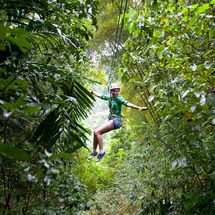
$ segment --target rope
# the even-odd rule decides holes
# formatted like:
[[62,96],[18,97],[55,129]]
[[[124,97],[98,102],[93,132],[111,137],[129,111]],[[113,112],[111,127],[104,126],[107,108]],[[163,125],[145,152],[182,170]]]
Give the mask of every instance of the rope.
[[[115,41],[113,43],[113,49],[112,49],[114,53],[112,59],[110,67],[108,67],[108,91],[110,94],[110,105],[112,108],[112,98],[110,88],[111,84],[114,78],[115,80],[116,78],[114,71],[113,73],[113,68],[114,64],[115,56],[118,50],[118,46],[120,39],[124,23],[124,20],[126,11],[128,4],[128,0],[125,1],[124,11],[123,8],[123,0],[120,2],[120,6],[116,3],[119,10],[119,14],[117,18],[117,26],[115,35],[116,35]],[[121,25],[120,27],[120,19],[122,12],[123,10],[123,15]],[[109,117],[111,117],[112,113],[111,109]]]
[[[119,10],[119,14],[117,20],[117,26],[115,35],[116,37],[113,43],[113,47],[112,49],[114,53],[112,59],[110,67],[108,69],[108,91],[110,90],[110,86],[113,80],[116,79],[115,73],[113,71],[115,57],[118,50],[118,46],[121,36],[123,28],[125,15],[128,4],[128,0],[125,1],[124,8],[123,7],[123,0],[120,2],[120,6],[116,3]],[[120,23],[120,19],[122,14],[123,14],[122,19],[121,26]]]

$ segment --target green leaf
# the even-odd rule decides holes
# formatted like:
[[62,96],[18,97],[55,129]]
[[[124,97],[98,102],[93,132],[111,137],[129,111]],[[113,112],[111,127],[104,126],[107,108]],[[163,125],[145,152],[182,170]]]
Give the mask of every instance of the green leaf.
[[25,37],[23,38],[27,38],[31,35],[23,29],[19,28],[12,28],[14,29],[10,29],[11,34],[18,36]]
[[193,12],[199,5],[200,4],[195,4],[193,5],[192,6],[192,7],[190,11]]
[[25,114],[31,114],[36,113],[40,111],[40,106],[39,105],[34,103],[31,103],[27,105],[24,107],[24,110]]
[[212,27],[209,31],[209,38],[210,40],[214,38],[215,33],[215,29]]
[[200,13],[202,13],[209,9],[210,7],[209,3],[205,4],[204,4],[198,8],[197,12]]
[[187,22],[188,20],[188,16],[184,16],[182,19],[183,22]]
[[24,151],[19,149],[19,148],[5,144],[0,144],[0,153],[13,159],[18,160],[30,160],[30,155]]
[[188,25],[190,27],[191,27],[196,24],[196,21],[197,17],[195,15],[190,21]]
[[31,43],[28,42],[25,38],[19,37],[18,38],[16,37],[17,38],[10,36],[6,38],[8,39],[8,40],[19,47],[24,53],[26,49],[27,48],[31,48],[33,47]]
[[189,11],[188,8],[183,8],[182,13],[183,14],[185,14]]
[[50,158],[54,159],[59,158],[67,159],[68,160],[72,160],[73,158],[72,154],[70,153],[54,153]]

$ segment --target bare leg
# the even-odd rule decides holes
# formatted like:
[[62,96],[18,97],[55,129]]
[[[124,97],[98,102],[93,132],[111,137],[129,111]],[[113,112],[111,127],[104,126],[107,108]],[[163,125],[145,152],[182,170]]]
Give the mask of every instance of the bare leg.
[[94,150],[96,150],[97,146],[98,145],[99,145],[99,149],[102,150],[103,150],[103,141],[102,134],[103,134],[110,131],[114,129],[113,122],[113,120],[111,120],[103,124],[96,129],[95,128],[94,134],[93,149]]
[[93,151],[96,151],[97,149],[98,143],[97,139],[95,135],[95,134],[94,132],[93,143]]

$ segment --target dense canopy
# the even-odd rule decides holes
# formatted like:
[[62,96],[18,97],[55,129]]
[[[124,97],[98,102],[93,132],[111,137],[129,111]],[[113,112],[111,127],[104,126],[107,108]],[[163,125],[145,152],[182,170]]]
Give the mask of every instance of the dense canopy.
[[[215,7],[215,0],[118,0],[114,1],[90,0],[0,0],[0,135],[0,211],[4,214],[157,214],[215,214],[215,63],[214,59],[215,31],[214,19]],[[108,155],[99,163],[86,160],[92,147],[91,133],[99,125],[107,120],[107,105],[100,100],[94,99],[91,90],[107,92],[108,86],[113,81],[121,84],[121,94],[129,101],[150,108],[143,113],[127,108],[123,110],[123,127],[105,136],[105,146]]]

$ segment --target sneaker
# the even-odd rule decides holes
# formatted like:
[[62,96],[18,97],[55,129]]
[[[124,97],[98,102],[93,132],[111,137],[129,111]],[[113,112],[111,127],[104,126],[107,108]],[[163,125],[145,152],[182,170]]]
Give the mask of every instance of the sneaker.
[[90,160],[94,158],[96,155],[97,157],[98,152],[94,151],[93,151],[88,158]]
[[96,162],[98,162],[104,157],[106,153],[105,152],[101,154],[98,154],[98,156]]

